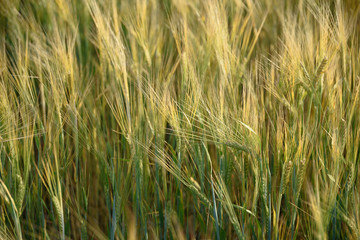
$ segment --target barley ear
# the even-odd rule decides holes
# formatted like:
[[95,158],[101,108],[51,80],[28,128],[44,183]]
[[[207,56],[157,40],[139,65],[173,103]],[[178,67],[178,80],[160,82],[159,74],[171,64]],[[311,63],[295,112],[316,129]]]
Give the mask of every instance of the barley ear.
[[347,192],[350,192],[351,188],[352,188],[354,180],[354,168],[352,163],[350,163],[348,167],[348,175],[345,188]]
[[25,191],[25,185],[23,181],[21,176],[18,173],[16,176],[17,187],[16,202],[16,207],[18,211],[18,214],[21,215],[21,210],[24,197]]
[[325,57],[324,57],[320,64],[318,68],[317,67],[316,75],[319,76],[325,72],[325,67],[328,61],[329,60]]
[[304,159],[302,159],[299,164],[297,173],[296,186],[297,190],[296,195],[296,199],[298,199],[300,195],[301,188],[303,183],[304,177],[306,166],[306,160]]
[[282,195],[286,192],[287,186],[288,183],[290,178],[292,167],[292,161],[288,161],[284,164],[283,168],[281,180],[280,187],[280,194]]
[[61,232],[62,239],[66,239],[63,237],[65,236],[64,227],[64,222],[63,209],[61,204],[60,203],[59,199],[54,196],[52,198],[55,209],[56,214],[58,218],[58,220],[59,228]]

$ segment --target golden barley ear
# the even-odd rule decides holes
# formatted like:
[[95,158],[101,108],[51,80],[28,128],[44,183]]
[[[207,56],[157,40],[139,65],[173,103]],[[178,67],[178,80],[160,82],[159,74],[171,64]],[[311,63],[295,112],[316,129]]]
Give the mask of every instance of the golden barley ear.
[[328,62],[328,61],[327,57],[324,57],[317,69],[316,71],[316,75],[319,76],[325,72],[326,68],[325,68]]

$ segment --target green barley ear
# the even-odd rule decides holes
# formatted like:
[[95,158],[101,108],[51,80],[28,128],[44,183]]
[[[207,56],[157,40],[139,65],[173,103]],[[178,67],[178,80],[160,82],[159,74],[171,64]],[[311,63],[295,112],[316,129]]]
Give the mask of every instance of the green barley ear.
[[289,181],[292,168],[292,161],[288,161],[284,164],[281,178],[280,189],[280,193],[282,196],[285,192],[287,188],[287,185]]
[[20,216],[16,206],[16,202],[12,197],[7,187],[4,182],[0,179],[0,194],[1,198],[5,200],[5,202],[9,203],[12,209],[12,214],[15,227],[16,239],[22,240],[22,233],[19,216]]
[[264,225],[265,223],[266,229],[267,234],[270,230],[269,222],[270,210],[267,204],[268,198],[267,194],[268,196],[267,186],[268,186],[266,174],[262,172],[261,177],[260,189],[263,202],[263,208],[265,216],[264,215],[265,219],[263,219],[262,218]]
[[61,236],[64,236],[65,232],[64,231],[64,221],[63,210],[61,205],[59,199],[54,196],[53,195],[52,199],[55,209],[56,214],[58,218],[59,229],[61,230]]
[[16,200],[16,207],[18,210],[20,216],[21,214],[21,209],[24,197],[25,191],[25,185],[23,181],[21,176],[18,173],[16,176],[17,189]]
[[263,173],[261,177],[260,189],[262,197],[265,203],[267,200],[267,180],[265,174]]
[[84,219],[81,220],[81,227],[80,225],[81,230],[80,228],[81,234],[81,239],[83,240],[87,240],[88,238],[86,224],[86,220]]
[[[225,181],[227,186],[230,186],[231,182],[231,178],[232,172],[234,168],[234,164],[232,160],[228,159],[228,163],[226,168],[226,172]],[[246,159],[245,162],[245,167],[248,167],[246,163]],[[248,169],[247,169],[244,171],[248,171]]]
[[341,150],[343,150],[346,143],[347,132],[346,125],[346,121],[343,119],[341,119],[339,130],[339,146]]
[[198,197],[199,197],[200,200],[203,201],[203,202],[207,207],[212,208],[212,204],[211,203],[205,195],[201,192],[193,185],[190,185],[188,186],[189,188],[193,193],[194,194]]
[[245,178],[248,178],[250,175],[250,171],[249,173],[250,169],[250,164],[248,159],[246,158],[244,158],[244,168]]
[[296,199],[298,199],[300,194],[301,188],[303,183],[304,177],[306,166],[306,160],[304,159],[302,159],[299,164],[297,173],[296,186],[297,190],[296,195]]
[[355,221],[352,219],[351,219],[343,213],[340,210],[340,214],[345,223],[349,226],[353,233],[354,233],[355,237],[354,239],[360,239],[360,235],[358,227],[356,225]]
[[352,163],[350,163],[348,167],[348,175],[345,187],[345,189],[347,192],[351,192],[350,191],[353,185],[354,177],[354,168]]

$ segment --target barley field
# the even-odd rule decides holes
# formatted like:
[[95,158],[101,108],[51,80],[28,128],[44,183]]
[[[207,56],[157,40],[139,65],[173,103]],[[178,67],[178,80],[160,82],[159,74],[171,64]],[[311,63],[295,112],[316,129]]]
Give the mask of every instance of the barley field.
[[71,239],[162,239],[360,239],[360,35],[360,1],[353,0],[0,0],[0,240]]

